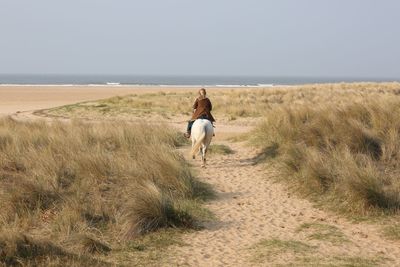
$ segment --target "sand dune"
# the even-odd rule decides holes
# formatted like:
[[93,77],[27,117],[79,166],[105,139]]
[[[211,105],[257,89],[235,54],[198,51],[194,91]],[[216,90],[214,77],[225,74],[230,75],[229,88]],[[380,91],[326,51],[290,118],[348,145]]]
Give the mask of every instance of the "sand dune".
[[[200,169],[200,160],[192,162],[202,180],[212,185],[217,193],[217,198],[207,203],[206,207],[215,214],[217,220],[203,223],[204,229],[186,234],[184,238],[186,245],[175,247],[166,260],[169,266],[272,266],[276,265],[317,266],[326,264],[336,266],[363,266],[370,265],[400,266],[400,249],[397,242],[382,239],[379,225],[366,223],[354,223],[337,215],[315,208],[312,203],[291,194],[286,186],[276,182],[277,171],[271,166],[255,165],[253,161],[258,152],[245,144],[221,141],[225,137],[249,131],[249,127],[230,125],[220,125],[217,129],[217,136],[214,141],[223,142],[236,152],[231,155],[209,155],[207,169]],[[13,113],[17,111],[47,108],[59,105],[129,93],[141,93],[160,90],[159,88],[74,88],[71,94],[71,88],[17,88],[0,88],[0,113]],[[38,117],[31,112],[21,112],[13,116],[20,119],[34,119]],[[185,123],[171,123],[175,128],[184,129]]]

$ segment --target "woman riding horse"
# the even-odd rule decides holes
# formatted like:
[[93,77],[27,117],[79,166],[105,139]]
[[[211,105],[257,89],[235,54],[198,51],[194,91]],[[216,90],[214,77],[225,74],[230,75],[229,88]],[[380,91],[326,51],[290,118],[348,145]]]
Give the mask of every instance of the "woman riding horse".
[[215,120],[213,116],[211,115],[212,105],[210,100],[206,96],[206,90],[202,87],[199,91],[199,96],[195,101],[193,105],[193,114],[191,120],[188,122],[187,131],[185,134],[185,137],[190,138],[191,134],[191,129],[193,124],[196,119],[207,119],[213,123]]

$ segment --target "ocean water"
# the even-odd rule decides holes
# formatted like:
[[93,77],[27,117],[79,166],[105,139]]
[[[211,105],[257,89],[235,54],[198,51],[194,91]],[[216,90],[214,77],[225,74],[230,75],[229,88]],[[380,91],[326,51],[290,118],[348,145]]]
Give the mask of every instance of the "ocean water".
[[322,77],[279,77],[257,76],[167,76],[141,75],[45,75],[17,74],[0,74],[0,84],[43,85],[89,85],[93,84],[100,85],[112,84],[131,85],[158,85],[205,86],[213,86],[217,85],[226,86],[233,86],[237,85],[241,86],[274,85],[292,85],[314,83],[347,82],[372,81],[376,82],[391,81],[398,81],[399,79],[377,78]]

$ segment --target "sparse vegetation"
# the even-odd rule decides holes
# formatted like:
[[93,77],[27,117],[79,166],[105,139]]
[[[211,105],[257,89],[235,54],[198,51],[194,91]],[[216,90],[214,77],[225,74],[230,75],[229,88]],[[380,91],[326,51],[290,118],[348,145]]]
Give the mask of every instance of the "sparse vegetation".
[[10,118],[0,120],[0,240],[0,260],[1,264],[22,265],[70,265],[109,265],[105,256],[144,234],[163,228],[196,228],[198,222],[206,212],[199,207],[199,203],[211,194],[209,187],[196,180],[193,176],[188,165],[175,148],[181,142],[177,133],[167,127],[154,125],[117,123],[89,124],[75,121],[70,123],[18,122]]
[[222,144],[211,144],[209,148],[209,152],[214,154],[218,154],[225,155],[233,154],[234,152],[228,145]]
[[308,239],[313,240],[319,240],[325,242],[330,242],[334,244],[341,244],[344,242],[349,242],[349,241],[343,233],[336,227],[332,225],[317,223],[303,223],[297,230],[297,232],[303,232],[303,231],[308,233]]
[[307,252],[309,252],[316,248],[305,243],[295,240],[268,239],[259,241],[255,246],[254,245],[251,249],[253,253],[253,261],[258,262],[263,262],[269,259],[269,258],[278,256],[282,254],[288,254],[290,255],[295,254],[299,254],[301,255]]
[[333,253],[329,251],[320,251],[318,246],[295,240],[267,239],[259,242],[251,248],[252,256],[251,260],[256,263],[268,264],[268,266],[354,266],[361,267],[382,265],[383,263],[387,263],[388,259],[385,258],[378,255],[370,255],[367,257],[356,257],[344,254],[344,255]]
[[396,223],[388,225],[386,225],[383,229],[383,236],[388,239],[393,240],[395,240],[400,241],[400,224]]
[[129,241],[125,242],[125,244],[115,251],[113,257],[113,263],[118,266],[122,265],[123,266],[129,265],[130,266],[168,266],[173,265],[168,262],[168,256],[171,252],[171,248],[174,246],[184,246],[188,245],[182,240],[182,234],[190,230],[165,229],[161,229],[154,232],[141,236]]
[[322,257],[308,256],[303,257],[298,257],[293,260],[287,264],[278,264],[274,266],[286,266],[297,267],[310,266],[333,267],[341,267],[345,266],[352,267],[367,267],[384,266],[388,264],[387,259],[380,257],[363,257],[341,256],[330,256]]

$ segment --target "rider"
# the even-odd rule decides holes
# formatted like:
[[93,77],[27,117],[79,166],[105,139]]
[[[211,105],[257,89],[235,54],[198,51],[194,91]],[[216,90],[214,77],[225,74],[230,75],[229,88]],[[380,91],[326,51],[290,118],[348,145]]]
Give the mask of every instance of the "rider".
[[190,138],[192,126],[195,120],[200,118],[203,119],[207,119],[213,123],[215,120],[213,116],[211,115],[212,105],[210,100],[206,96],[206,90],[202,87],[199,91],[199,96],[195,101],[193,105],[193,113],[192,117],[190,121],[188,121],[187,132],[185,133],[185,137]]

